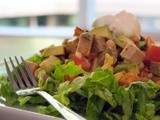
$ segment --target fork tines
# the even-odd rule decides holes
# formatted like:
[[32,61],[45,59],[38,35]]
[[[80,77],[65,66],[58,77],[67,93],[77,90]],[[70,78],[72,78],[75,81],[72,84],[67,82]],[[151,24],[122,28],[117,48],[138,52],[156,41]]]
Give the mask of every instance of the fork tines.
[[[11,84],[15,90],[22,89],[26,88],[37,87],[38,85],[37,81],[34,78],[34,77],[25,61],[21,56],[20,59],[21,57],[21,61],[20,63],[18,59],[15,55],[15,60],[17,64],[18,65],[14,65],[14,63],[12,59],[11,58],[10,56],[9,58],[9,62],[10,62],[13,69],[12,73],[11,70],[12,69],[10,69],[8,64],[6,60],[5,58],[4,60],[8,76]],[[19,70],[15,67],[17,66],[19,69]]]

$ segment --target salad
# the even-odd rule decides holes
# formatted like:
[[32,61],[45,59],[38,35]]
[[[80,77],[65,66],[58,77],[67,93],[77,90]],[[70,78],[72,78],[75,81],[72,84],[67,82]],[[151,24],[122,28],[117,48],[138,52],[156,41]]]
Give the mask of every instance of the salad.
[[[52,45],[44,49],[40,50],[40,54],[36,54],[25,60],[35,77],[41,90],[43,90],[47,92],[60,102],[74,111],[85,117],[89,120],[160,120],[160,94],[159,90],[160,82],[160,46],[157,46],[152,38],[148,36],[146,38],[140,35],[141,29],[138,19],[133,14],[123,11],[114,15],[108,15],[97,18],[93,23],[93,27],[88,30],[84,30],[78,27],[75,28],[73,38],[65,39],[62,45],[58,46]],[[44,114],[60,117],[62,117],[59,113],[40,96],[36,95],[26,96],[20,96],[16,95],[9,82],[7,77],[1,76],[0,79],[0,96],[5,97],[7,105],[13,105],[18,103],[21,106],[26,105],[30,105],[35,108],[37,112]]]

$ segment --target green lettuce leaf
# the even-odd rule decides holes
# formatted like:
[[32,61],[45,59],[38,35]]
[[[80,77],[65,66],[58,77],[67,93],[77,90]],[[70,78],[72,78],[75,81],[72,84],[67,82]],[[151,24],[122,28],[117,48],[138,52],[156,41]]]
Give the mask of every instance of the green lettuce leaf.
[[87,120],[96,120],[100,119],[100,117],[103,107],[105,103],[106,102],[98,97],[99,96],[94,95],[92,96],[88,99],[86,110],[86,116]]
[[6,103],[9,105],[13,105],[17,103],[18,103],[18,96],[13,89],[11,85],[8,81],[6,77],[2,76],[0,78],[0,96],[4,97],[6,99]]
[[67,75],[71,77],[73,77],[82,73],[85,73],[80,66],[74,65],[76,64],[72,61],[71,61],[65,65],[63,65],[59,62],[61,61],[58,61],[54,63],[55,69],[54,74],[53,72],[52,77],[56,80],[60,80],[58,81],[63,82],[65,76]]
[[30,61],[36,63],[40,63],[44,60],[43,59],[40,55],[36,54],[32,56],[25,60]]
[[61,117],[62,118],[61,114],[51,105],[47,106],[43,106],[41,105],[37,107],[37,112],[42,114],[49,115],[57,117]]
[[131,92],[132,90],[134,95],[135,93],[135,100],[136,98],[135,105],[136,103],[135,113],[135,117],[139,120],[144,118],[146,119],[150,119],[154,116],[155,112],[155,105],[153,103],[152,99],[155,98],[157,89],[155,85],[149,81],[148,83],[140,82],[133,83],[131,87],[129,88]]
[[81,87],[82,89],[82,87],[85,83],[85,81],[88,77],[89,76],[85,76],[83,77],[79,77],[75,79],[71,82],[68,81],[61,83],[57,89],[58,91],[55,93],[54,98],[55,98],[59,101],[65,105],[67,105],[71,102],[70,101],[68,97],[68,94],[74,92],[78,91]]
[[91,82],[98,84],[101,84],[106,87],[109,91],[113,92],[117,89],[118,85],[118,84],[113,75],[113,74],[109,69],[103,70],[100,68],[96,70],[93,74],[91,80]]
[[54,63],[54,65],[55,69],[53,74],[52,75],[52,76],[55,80],[59,80],[57,81],[63,82],[64,78],[65,75],[63,65],[59,62],[61,61],[58,61]]

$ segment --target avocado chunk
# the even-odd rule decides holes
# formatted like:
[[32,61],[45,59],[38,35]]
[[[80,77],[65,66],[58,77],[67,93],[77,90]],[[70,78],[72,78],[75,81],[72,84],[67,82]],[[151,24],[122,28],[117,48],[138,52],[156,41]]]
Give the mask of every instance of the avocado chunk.
[[130,44],[134,45],[134,42],[129,38],[124,35],[121,35],[117,36],[114,40],[115,43],[122,48],[125,48],[126,45]]
[[125,71],[126,72],[131,72],[137,75],[138,73],[139,75],[139,70],[138,65],[134,65],[130,63],[122,63],[118,64],[116,67],[115,65],[114,72],[116,73]]
[[97,37],[104,37],[110,39],[114,38],[113,37],[113,34],[112,33],[107,26],[98,26],[100,27],[95,27],[88,31],[93,34]]
[[42,57],[48,57],[52,55],[56,55],[54,56],[59,55],[64,55],[65,53],[65,51],[64,46],[56,46],[52,45],[50,46],[43,51],[45,52],[42,52]]
[[50,74],[54,69],[54,62],[59,60],[60,59],[55,56],[50,56],[50,57],[44,60],[40,65],[40,67],[46,71],[46,72]]

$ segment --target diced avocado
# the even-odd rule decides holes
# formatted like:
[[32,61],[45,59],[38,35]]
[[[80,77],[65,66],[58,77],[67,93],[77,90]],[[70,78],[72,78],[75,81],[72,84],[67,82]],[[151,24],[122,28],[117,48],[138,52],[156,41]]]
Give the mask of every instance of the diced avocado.
[[44,57],[48,57],[52,55],[64,55],[65,53],[65,51],[64,46],[56,46],[52,45],[50,46],[43,51],[45,52],[42,52],[42,56]]
[[59,60],[60,59],[54,56],[50,56],[50,57],[44,60],[40,65],[40,67],[46,71],[46,72],[50,74],[54,69],[54,62]]
[[93,34],[97,37],[104,37],[110,39],[114,38],[113,37],[113,34],[112,33],[107,26],[98,26],[100,27],[95,27],[88,31]]
[[113,71],[113,57],[107,53],[105,55],[104,66],[103,64],[102,69],[107,69],[107,68],[111,71]]
[[39,54],[36,54],[32,56],[25,60],[30,61],[36,63],[41,63],[43,59]]
[[134,65],[130,63],[120,63],[122,64],[117,64],[119,65],[115,66],[114,71],[116,73],[124,71],[127,72],[131,72],[135,74],[139,74],[139,70],[138,65]]
[[147,42],[145,41],[139,41],[137,45],[139,49],[144,50],[145,50],[146,46],[147,46]]
[[115,43],[122,48],[126,48],[124,47],[129,44],[134,44],[134,42],[129,38],[124,35],[121,35],[117,36],[114,40]]
[[123,63],[121,64],[117,64],[119,65],[115,66],[114,71],[115,73],[123,71],[128,72],[132,67],[132,65],[131,64],[127,64]]

